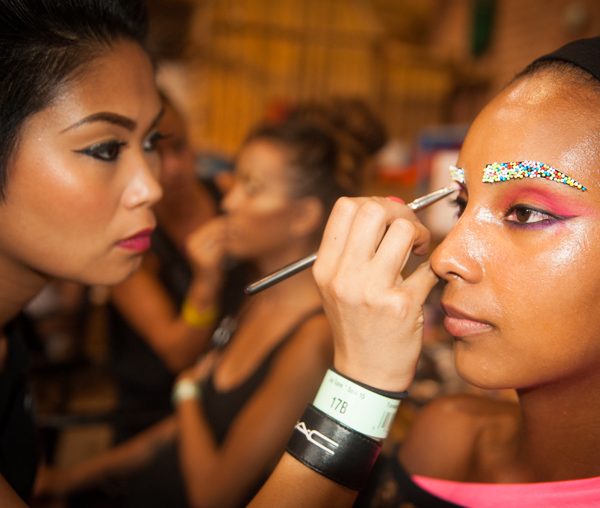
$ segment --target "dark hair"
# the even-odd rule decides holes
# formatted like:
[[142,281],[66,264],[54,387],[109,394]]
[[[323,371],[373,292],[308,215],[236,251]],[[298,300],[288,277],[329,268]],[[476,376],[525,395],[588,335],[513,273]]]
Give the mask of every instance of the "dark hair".
[[561,77],[590,88],[600,93],[600,80],[595,76],[581,67],[571,62],[560,60],[548,60],[537,60],[531,63],[516,75],[513,82],[526,77],[535,76],[545,72],[551,72]]
[[338,198],[345,195],[357,195],[359,188],[360,176],[362,169],[351,157],[347,157],[342,145],[331,130],[322,124],[302,119],[291,119],[278,124],[263,124],[253,130],[248,136],[242,146],[258,140],[266,140],[282,147],[289,154],[288,165],[291,181],[291,197],[296,198],[311,196],[316,197],[322,202],[325,212],[329,212]]
[[321,123],[333,130],[348,157],[351,157],[357,166],[366,165],[369,161],[388,141],[388,132],[382,120],[363,99],[356,97],[337,97],[325,102],[311,102],[298,104],[288,113],[288,120],[308,120]]
[[594,37],[583,39],[573,40],[552,52],[538,58],[531,63],[515,76],[514,81],[524,77],[536,75],[543,72],[552,72],[575,83],[589,87],[596,91],[600,91],[600,37]]
[[31,115],[47,107],[54,99],[62,86],[87,64],[119,39],[128,39],[144,45],[147,28],[147,16],[143,0],[0,0],[0,202],[5,196],[9,162],[16,147],[23,122]]

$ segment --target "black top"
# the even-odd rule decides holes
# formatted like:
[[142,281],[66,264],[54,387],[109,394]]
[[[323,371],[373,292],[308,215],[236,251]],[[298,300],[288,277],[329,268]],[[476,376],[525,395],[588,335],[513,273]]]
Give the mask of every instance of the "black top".
[[398,460],[398,445],[388,453],[380,455],[370,475],[368,485],[362,490],[354,504],[355,508],[397,508],[401,507],[430,508],[461,508],[460,506],[440,498],[423,489],[413,481],[411,477]]
[[[125,490],[118,506],[130,508],[188,508],[183,480],[183,474],[180,468],[178,444],[175,440],[160,449],[153,457],[151,462],[127,479]],[[222,444],[231,425],[239,413],[261,386],[278,354],[302,324],[315,315],[323,311],[319,308],[304,315],[269,353],[253,373],[237,387],[223,392],[216,390],[211,375],[202,385],[202,404],[207,422],[218,444]],[[239,505],[245,507],[262,485],[269,473],[265,471],[264,477],[249,491],[244,502]],[[230,323],[230,330],[234,330]],[[114,502],[110,506],[117,506]],[[223,347],[228,347],[226,342]]]
[[23,338],[20,333],[17,319],[4,328],[7,342],[7,356],[4,366],[0,371],[0,473],[22,499],[28,501],[31,495],[36,473],[38,455],[34,422],[32,412],[32,400],[27,387],[26,374],[28,366],[28,358]]
[[319,307],[308,312],[300,318],[263,360],[254,372],[238,386],[226,391],[218,391],[214,384],[213,372],[209,375],[202,385],[202,404],[204,415],[216,441],[220,445],[225,439],[231,425],[239,413],[260,387],[268,374],[274,360],[280,351],[304,323],[314,316],[324,311]]

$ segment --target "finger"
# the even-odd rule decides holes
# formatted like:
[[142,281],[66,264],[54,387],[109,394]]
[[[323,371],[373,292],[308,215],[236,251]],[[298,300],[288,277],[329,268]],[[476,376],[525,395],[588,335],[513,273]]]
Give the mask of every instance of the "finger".
[[362,263],[367,262],[372,258],[385,231],[390,215],[390,210],[398,211],[400,205],[384,200],[378,200],[374,197],[361,203],[356,211],[341,258],[342,265],[346,265],[355,266]]
[[438,277],[434,273],[428,260],[420,265],[412,274],[405,279],[401,286],[403,290],[409,292],[413,300],[420,305],[423,305],[427,297],[438,281]]
[[376,252],[371,263],[373,270],[373,278],[384,281],[388,287],[396,286],[401,272],[405,265],[408,259],[414,244],[415,239],[418,235],[418,229],[414,223],[405,219],[396,219],[389,227]]
[[313,273],[317,282],[319,279],[326,278],[338,265],[339,259],[345,247],[346,239],[354,218],[360,198],[339,198],[335,204],[327,222],[318,252],[317,260],[313,268]]
[[[399,218],[403,218],[412,222],[419,224],[414,212],[407,207],[396,201],[382,198],[372,198],[362,203],[356,214],[346,246],[346,258],[350,263],[363,262],[370,260],[374,255],[389,225]],[[420,237],[421,232],[414,237],[419,239],[420,244],[426,239]]]

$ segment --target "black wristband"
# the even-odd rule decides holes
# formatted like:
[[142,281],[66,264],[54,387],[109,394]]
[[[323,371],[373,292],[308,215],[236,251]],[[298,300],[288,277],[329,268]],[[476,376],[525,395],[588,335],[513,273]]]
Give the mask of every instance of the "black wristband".
[[363,387],[364,388],[373,392],[392,399],[401,400],[408,397],[408,391],[402,391],[396,392],[392,391],[388,391],[377,388],[371,386],[351,378],[342,373],[338,372],[332,365],[329,370],[331,370],[339,375],[352,382]]
[[353,490],[360,490],[364,485],[381,449],[381,444],[376,440],[355,431],[341,424],[313,406],[309,405],[295,427],[294,432],[288,443],[287,452],[308,467],[334,481]]

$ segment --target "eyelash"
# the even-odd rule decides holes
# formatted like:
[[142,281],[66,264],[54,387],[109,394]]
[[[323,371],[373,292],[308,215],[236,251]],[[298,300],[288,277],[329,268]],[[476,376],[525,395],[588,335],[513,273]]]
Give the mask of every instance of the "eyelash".
[[[117,160],[122,150],[128,143],[121,141],[111,140],[109,141],[97,143],[81,150],[76,150],[76,153],[80,153],[103,162],[113,162]],[[145,152],[152,152],[156,151],[158,142],[168,136],[166,136],[159,132],[155,132],[148,137],[147,137],[143,144],[143,148]]]
[[[565,218],[534,207],[522,204],[512,205],[505,213],[504,216],[507,221],[512,227],[523,228],[530,228],[543,227],[565,219]],[[521,222],[517,220],[509,220],[509,216],[521,212],[525,212],[529,213],[528,220],[533,213],[547,218],[532,222]],[[460,217],[463,213],[467,204],[467,200],[459,196],[450,202],[457,208],[457,217]]]
[[509,220],[510,226],[525,228],[532,228],[548,226],[560,220],[564,220],[564,217],[552,214],[546,211],[538,209],[534,207],[526,205],[512,205],[505,214],[505,218],[507,218],[514,214],[521,212],[527,212],[528,214],[527,220],[533,215],[538,215],[546,218],[532,222],[521,222],[517,220]]

